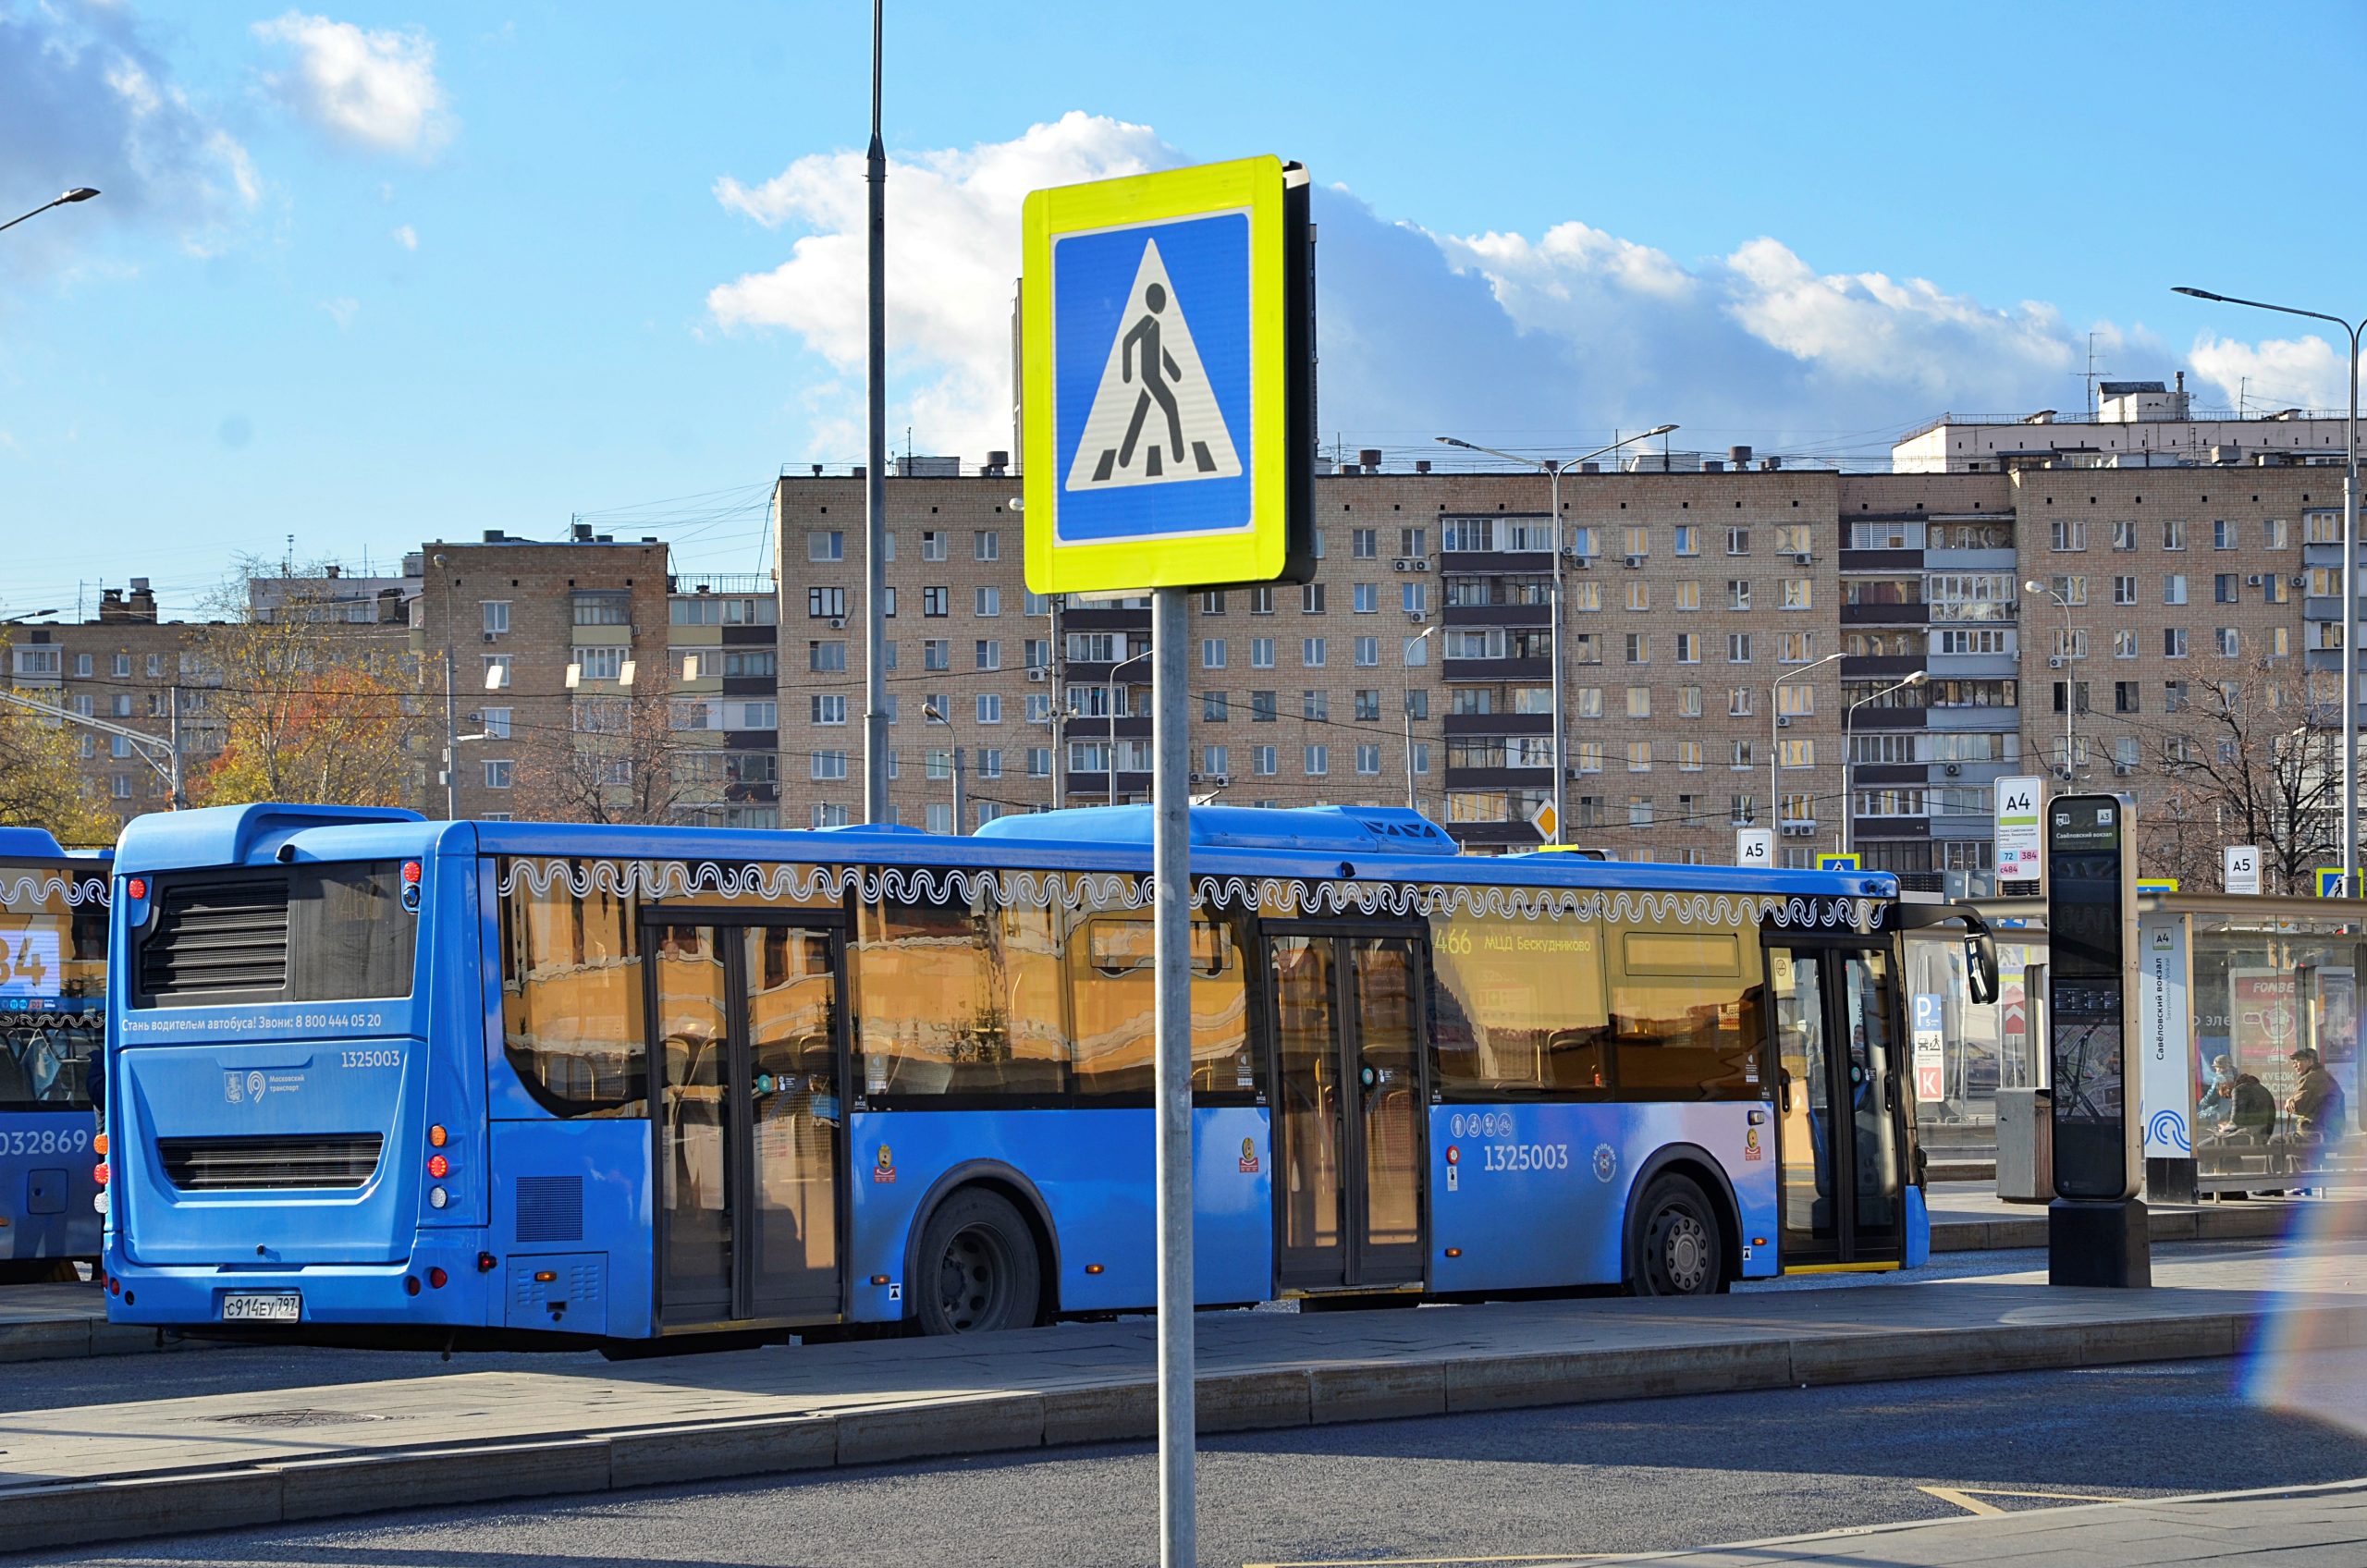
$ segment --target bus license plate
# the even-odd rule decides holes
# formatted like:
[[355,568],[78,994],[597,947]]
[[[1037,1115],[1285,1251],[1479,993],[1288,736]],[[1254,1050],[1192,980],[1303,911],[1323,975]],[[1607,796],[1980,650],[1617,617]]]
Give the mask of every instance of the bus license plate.
[[300,1295],[294,1293],[231,1293],[223,1297],[222,1321],[251,1321],[294,1322],[300,1319]]

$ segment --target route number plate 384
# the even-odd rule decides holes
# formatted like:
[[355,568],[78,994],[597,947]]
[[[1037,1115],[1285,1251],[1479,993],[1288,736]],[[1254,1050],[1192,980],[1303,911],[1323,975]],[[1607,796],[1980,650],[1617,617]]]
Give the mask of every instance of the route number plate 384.
[[300,1294],[279,1292],[227,1293],[223,1298],[221,1318],[224,1322],[241,1321],[294,1322],[300,1320]]

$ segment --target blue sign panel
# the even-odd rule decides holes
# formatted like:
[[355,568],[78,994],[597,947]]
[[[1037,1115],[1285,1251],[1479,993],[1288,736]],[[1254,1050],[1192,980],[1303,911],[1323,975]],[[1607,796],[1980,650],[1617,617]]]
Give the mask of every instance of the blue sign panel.
[[1245,211],[1055,237],[1051,243],[1056,478],[1061,493],[1055,533],[1061,543],[1163,539],[1246,530],[1254,523],[1255,451],[1249,423],[1252,398],[1250,218]]

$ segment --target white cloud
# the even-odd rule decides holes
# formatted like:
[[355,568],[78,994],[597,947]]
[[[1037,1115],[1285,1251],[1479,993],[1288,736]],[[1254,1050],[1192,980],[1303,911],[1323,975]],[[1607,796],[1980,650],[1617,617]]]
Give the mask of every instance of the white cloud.
[[[1688,445],[1713,450],[1734,441],[1810,458],[1883,459],[1889,434],[1942,412],[2012,414],[2064,404],[2086,353],[2085,337],[2042,300],[1992,304],[1937,281],[1876,270],[1823,270],[1773,237],[1743,239],[1726,254],[1690,263],[1572,219],[1531,239],[1512,231],[1449,236],[1382,218],[1343,187],[1316,190],[1323,438],[1424,450],[1446,430],[1527,446],[1676,420]],[[1175,165],[1186,160],[1148,127],[1074,112],[1010,141],[896,157],[889,174],[889,295],[891,423],[933,449],[973,457],[1010,444],[1010,317],[1024,195],[1035,188]],[[865,159],[852,151],[803,157],[754,187],[727,177],[713,190],[726,209],[793,234],[784,263],[713,288],[708,312],[724,329],[784,328],[824,361],[837,380],[803,399],[816,456],[859,452],[865,326]],[[2177,358],[2142,331],[2096,325],[2119,370],[2166,378]],[[2324,378],[2306,354],[2278,362],[2286,380],[2318,387]]]
[[361,307],[359,301],[350,297],[339,297],[320,301],[320,308],[331,316],[340,331],[348,330]]
[[[890,357],[901,380],[899,416],[949,452],[977,452],[1010,446],[1010,313],[1019,265],[1020,207],[1027,191],[1042,187],[1133,174],[1183,161],[1147,128],[1073,111],[1056,123],[1035,126],[1015,141],[891,160],[888,182],[890,220],[887,285]],[[786,327],[839,371],[855,373],[853,397],[859,398],[866,347],[865,157],[859,151],[804,156],[754,188],[727,177],[713,188],[721,204],[768,227],[805,230],[791,246],[791,259],[769,272],[750,274],[711,289],[706,303],[721,325]]]
[[295,71],[267,79],[289,106],[336,137],[373,150],[426,155],[448,139],[452,127],[442,88],[435,74],[435,43],[422,30],[372,30],[292,10],[274,19],[252,24],[255,36],[266,43],[287,45],[296,51]]
[[92,185],[104,192],[100,202],[47,216],[11,233],[0,252],[0,268],[19,272],[62,268],[104,227],[121,225],[161,227],[194,253],[214,254],[227,248],[263,196],[263,182],[244,145],[175,79],[169,64],[145,41],[136,17],[124,6],[39,6],[0,12],[0,141],[14,170],[58,170],[57,184]]
[[2188,358],[2199,376],[2222,390],[2226,406],[2260,410],[2263,404],[2324,410],[2346,410],[2349,395],[2348,345],[2338,348],[2325,337],[2309,334],[2297,339],[2270,339],[2251,344],[2205,334],[2199,335]]
[[412,226],[407,224],[399,226],[391,231],[391,238],[405,250],[414,251],[418,249],[418,237]]

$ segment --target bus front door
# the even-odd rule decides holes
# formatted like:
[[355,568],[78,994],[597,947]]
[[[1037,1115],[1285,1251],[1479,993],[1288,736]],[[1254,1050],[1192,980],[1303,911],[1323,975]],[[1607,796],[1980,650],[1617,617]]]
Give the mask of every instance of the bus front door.
[[1277,927],[1268,941],[1275,1046],[1274,1184],[1279,1283],[1287,1292],[1400,1289],[1424,1282],[1425,1052],[1421,939],[1410,934]]
[[1781,1188],[1781,1262],[1785,1270],[1895,1267],[1904,1257],[1907,1134],[1895,992],[1889,952],[1858,946],[1795,941],[1767,948],[1774,1051]]
[[733,1322],[830,1321],[842,1314],[840,1256],[845,1035],[842,943],[838,931],[819,926],[712,921],[652,926],[645,932],[655,1055],[660,1321],[667,1328]]

